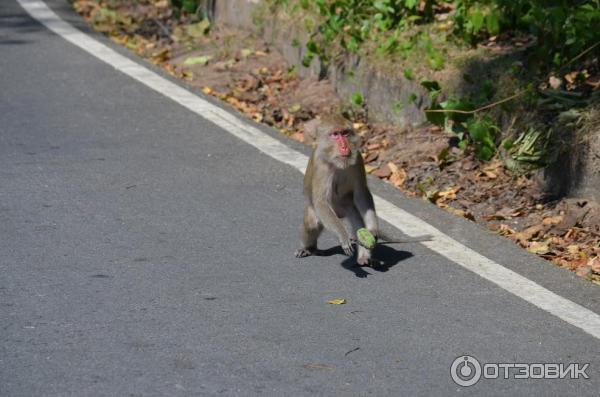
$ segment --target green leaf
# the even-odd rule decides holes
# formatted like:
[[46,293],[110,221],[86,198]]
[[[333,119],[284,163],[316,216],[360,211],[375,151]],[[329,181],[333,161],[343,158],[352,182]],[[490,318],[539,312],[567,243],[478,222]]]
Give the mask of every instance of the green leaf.
[[417,1],[418,0],[405,0],[404,3],[405,7],[409,9],[414,9],[416,5]]
[[487,161],[491,159],[495,153],[496,150],[495,141],[496,132],[498,129],[489,117],[485,117],[480,119],[472,118],[465,124],[469,134],[475,145],[475,153],[478,158],[482,160]]
[[195,38],[200,37],[204,35],[209,31],[210,27],[210,21],[206,18],[201,21],[197,23],[191,24],[185,26],[186,33],[190,36]]
[[315,41],[311,40],[309,40],[306,44],[306,48],[311,52],[316,54],[320,51],[318,51],[318,47]]
[[501,145],[505,150],[509,150],[514,147],[514,142],[512,138],[508,137],[502,141]]
[[358,48],[359,47],[358,42],[354,37],[351,37],[347,44],[347,49],[355,53]]
[[387,12],[388,8],[384,1],[376,1],[373,3],[373,7],[378,10],[383,12]]
[[305,28],[308,33],[312,32],[314,27],[314,20],[311,18],[305,18],[304,21]]
[[493,132],[490,127],[491,120],[490,122],[485,119],[479,120],[475,118],[468,120],[466,126],[469,134],[474,141],[482,144],[483,145],[495,147],[493,139]]
[[301,62],[304,67],[309,67],[314,57],[314,54],[312,53],[308,53],[310,54],[307,54],[303,57]]
[[487,146],[477,145],[476,143],[475,150],[475,154],[479,159],[484,161],[488,161],[493,157],[495,153],[495,149]]
[[254,51],[253,50],[248,48],[245,48],[240,51],[240,55],[244,58],[246,58],[250,56]]
[[183,0],[182,3],[182,7],[180,7],[188,13],[188,14],[192,14],[195,13],[198,7],[198,3],[197,0]]
[[489,13],[485,18],[486,28],[489,34],[493,36],[499,34],[500,32],[500,24],[498,15],[494,12]]
[[414,75],[411,69],[404,69],[404,77],[409,80],[413,80],[414,79]]
[[[449,99],[441,103],[440,104],[443,109],[448,110],[453,110],[470,111],[474,109],[472,102],[465,98],[455,99],[457,98],[449,98]],[[453,112],[448,112],[447,117],[457,122],[463,122],[473,116],[468,114]]]
[[470,18],[474,34],[478,33],[483,25],[484,21],[484,16],[479,7],[477,7],[474,11]]
[[190,57],[186,59],[185,60],[183,64],[183,65],[187,66],[198,65],[198,64],[203,66],[207,64],[213,57],[210,55],[205,55],[203,56]]
[[357,106],[361,106],[363,103],[363,97],[361,93],[359,92],[354,92],[350,97],[350,102],[353,104]]
[[[433,124],[439,126],[444,126],[445,122],[446,116],[443,112],[425,112],[426,119]],[[438,104],[434,102],[430,107],[425,110],[439,110],[443,109]]]
[[393,103],[392,108],[393,112],[397,114],[398,113],[399,113],[404,109],[405,105],[402,101],[397,101]]
[[437,71],[443,69],[445,64],[444,59],[439,53],[431,53],[429,59],[429,63],[432,69]]
[[437,81],[429,80],[423,80],[419,83],[430,92],[437,91],[441,91],[441,88],[438,82]]

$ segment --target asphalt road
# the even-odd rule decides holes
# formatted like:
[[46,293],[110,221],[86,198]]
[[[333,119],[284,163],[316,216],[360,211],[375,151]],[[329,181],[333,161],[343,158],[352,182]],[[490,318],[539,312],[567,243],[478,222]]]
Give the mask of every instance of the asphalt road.
[[[544,395],[598,395],[600,388],[600,342],[594,337],[502,289],[419,244],[381,248],[377,254],[387,262],[387,271],[354,268],[341,254],[330,235],[321,244],[331,255],[301,259],[293,258],[302,211],[301,174],[267,156],[195,114],[110,67],[52,33],[31,18],[14,0],[3,0],[0,15],[0,396],[266,396]],[[504,264],[557,293],[598,313],[600,290],[542,262],[466,221],[456,220],[421,202],[407,200],[381,183],[373,183],[373,190],[424,218],[477,251]],[[586,379],[483,379],[466,389],[454,383],[449,373],[452,362],[463,353],[475,356],[482,363],[589,363]],[[80,23],[61,0],[49,2],[65,19]],[[328,299],[346,298],[346,305],[328,305]]]

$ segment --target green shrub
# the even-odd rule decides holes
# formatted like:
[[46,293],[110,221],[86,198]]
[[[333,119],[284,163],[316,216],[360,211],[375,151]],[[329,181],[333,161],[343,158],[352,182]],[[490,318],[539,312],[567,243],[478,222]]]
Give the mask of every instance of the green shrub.
[[[307,63],[315,56],[321,56],[325,61],[330,55],[323,49],[329,49],[334,42],[346,51],[355,52],[367,41],[376,44],[376,53],[387,54],[412,47],[410,40],[400,38],[400,33],[410,26],[434,20],[436,10],[451,10],[454,37],[469,44],[474,44],[487,37],[506,32],[533,34],[538,39],[534,56],[543,61],[550,61],[554,65],[560,65],[600,41],[600,34],[595,27],[600,26],[600,0],[455,0],[451,1],[435,0],[420,1],[416,0],[270,0],[273,5],[283,7],[291,13],[301,10],[306,13],[305,26],[311,37],[307,44]],[[430,39],[420,39],[429,56],[430,67],[435,70],[443,68],[443,58],[431,44]],[[194,3],[197,9],[197,0],[172,0],[173,4]]]

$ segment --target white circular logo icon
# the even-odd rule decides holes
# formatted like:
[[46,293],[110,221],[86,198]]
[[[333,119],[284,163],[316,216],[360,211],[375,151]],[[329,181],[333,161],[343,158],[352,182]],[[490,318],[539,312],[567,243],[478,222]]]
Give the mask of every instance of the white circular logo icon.
[[450,370],[453,381],[457,384],[464,387],[472,386],[478,382],[481,377],[482,373],[481,365],[477,359],[468,355],[457,357],[453,362]]

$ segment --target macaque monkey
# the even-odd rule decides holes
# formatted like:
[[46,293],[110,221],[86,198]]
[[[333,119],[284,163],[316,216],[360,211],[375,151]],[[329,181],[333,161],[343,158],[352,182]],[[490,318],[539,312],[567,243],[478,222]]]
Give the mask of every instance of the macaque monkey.
[[[358,229],[365,227],[376,237],[378,236],[378,224],[372,196],[368,188],[363,160],[358,148],[358,138],[349,122],[340,116],[323,119],[316,132],[316,145],[309,160],[304,179],[304,193],[306,200],[303,225],[301,232],[302,247],[295,252],[296,257],[304,257],[314,254],[317,249],[317,240],[324,227],[335,233],[345,254],[349,256],[354,252],[352,241]],[[362,266],[371,264],[371,251],[357,243],[357,263]],[[344,217],[348,220],[352,229],[351,236],[342,221]]]

